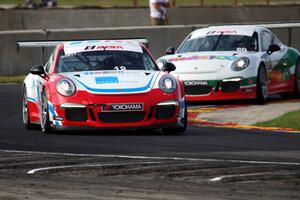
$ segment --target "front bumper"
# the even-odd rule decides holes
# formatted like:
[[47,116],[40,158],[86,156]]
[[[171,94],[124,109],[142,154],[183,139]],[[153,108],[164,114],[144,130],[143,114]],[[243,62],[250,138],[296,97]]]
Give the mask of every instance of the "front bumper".
[[224,100],[248,99],[256,99],[256,81],[252,78],[248,79],[236,78],[229,78],[231,79],[226,79],[215,81],[200,81],[198,80],[193,82],[189,80],[190,81],[182,81],[184,82],[186,97],[187,101],[201,101]]
[[[169,95],[163,93],[159,90],[144,94],[120,95],[95,95],[84,92],[77,92],[76,96],[67,98],[66,97],[53,100],[52,104],[54,112],[50,112],[50,121],[52,121],[53,126],[60,127],[89,127],[108,128],[112,128],[155,127],[159,127],[168,126],[172,127],[177,125],[179,120],[182,104],[181,100],[177,93]],[[135,111],[115,111],[111,112],[103,111],[103,106],[110,104],[127,104],[130,103],[143,103],[143,109]]]

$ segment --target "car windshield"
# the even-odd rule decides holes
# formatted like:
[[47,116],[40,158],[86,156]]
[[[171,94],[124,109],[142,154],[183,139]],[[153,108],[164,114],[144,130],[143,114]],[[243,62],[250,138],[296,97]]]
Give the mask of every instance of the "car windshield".
[[114,50],[112,51],[108,50],[102,51],[98,51],[80,52],[75,54],[69,55],[64,55],[64,53],[61,53],[56,69],[56,73],[67,72],[87,71],[110,70],[156,70],[156,66],[150,57],[148,53],[144,51],[143,53],[138,52],[128,51],[118,51]]
[[191,38],[191,36],[184,41],[184,42],[178,50],[177,53],[197,52],[210,51],[244,51],[242,52],[251,51],[258,51],[258,40],[257,33],[255,33],[250,37],[251,36],[241,35],[211,35],[203,37],[195,38]]

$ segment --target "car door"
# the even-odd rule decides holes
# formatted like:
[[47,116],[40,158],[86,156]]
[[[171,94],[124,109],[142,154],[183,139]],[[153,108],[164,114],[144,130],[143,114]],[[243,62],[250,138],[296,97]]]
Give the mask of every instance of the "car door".
[[[269,79],[269,92],[272,93],[280,91],[284,86],[284,81],[285,73],[284,71],[285,63],[282,59],[286,53],[287,49],[279,40],[274,34],[266,30],[263,30],[261,34],[261,43],[262,51],[265,52],[267,62],[269,62],[268,70],[269,74],[268,73]],[[270,54],[267,52],[271,44],[275,44],[279,46],[280,46],[280,50],[274,52]]]

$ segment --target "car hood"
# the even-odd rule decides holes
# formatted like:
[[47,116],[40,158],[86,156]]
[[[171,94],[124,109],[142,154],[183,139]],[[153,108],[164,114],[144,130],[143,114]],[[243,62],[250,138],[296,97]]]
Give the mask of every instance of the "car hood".
[[234,61],[240,58],[244,54],[240,54],[235,52],[194,52],[190,53],[178,54],[174,55],[162,57],[165,59],[170,62],[171,62],[176,65],[176,69],[175,73],[214,73],[221,69],[222,67],[231,66]]
[[149,92],[153,87],[156,79],[159,74],[159,71],[143,71],[139,70],[129,71],[118,71],[114,70],[112,71],[86,71],[82,72],[62,73],[61,75],[72,80],[75,84],[78,90],[85,90],[91,93],[104,94],[119,94],[138,93],[142,93]]

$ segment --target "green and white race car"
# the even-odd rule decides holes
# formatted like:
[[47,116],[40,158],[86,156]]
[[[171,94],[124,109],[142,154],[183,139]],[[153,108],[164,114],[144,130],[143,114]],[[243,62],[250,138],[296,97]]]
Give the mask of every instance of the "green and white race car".
[[182,80],[184,84],[187,101],[198,101],[240,99],[256,99],[260,103],[264,103],[269,94],[280,93],[292,93],[295,95],[300,95],[300,73],[299,52],[295,49],[284,45],[270,30],[261,26],[238,25],[234,26],[213,26],[196,30],[188,35],[175,53],[175,48],[169,48],[166,56],[158,59],[158,62],[161,67],[165,62],[172,62],[177,68],[171,73]]

